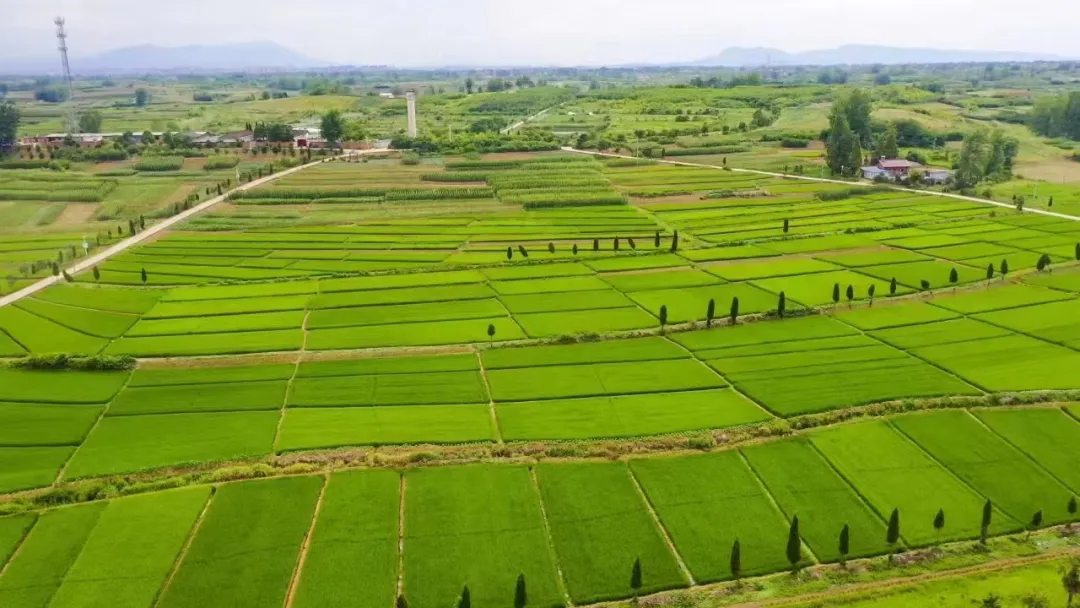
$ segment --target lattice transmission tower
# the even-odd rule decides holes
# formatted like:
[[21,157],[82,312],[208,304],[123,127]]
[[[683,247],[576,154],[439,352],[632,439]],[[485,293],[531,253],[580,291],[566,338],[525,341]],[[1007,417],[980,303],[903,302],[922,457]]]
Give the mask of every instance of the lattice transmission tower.
[[73,96],[73,84],[68,56],[68,50],[66,41],[67,37],[65,29],[65,19],[62,17],[56,17],[54,23],[56,26],[56,34],[58,41],[58,47],[61,55],[63,68],[63,74],[68,90],[68,132],[74,134],[79,132],[79,126]]

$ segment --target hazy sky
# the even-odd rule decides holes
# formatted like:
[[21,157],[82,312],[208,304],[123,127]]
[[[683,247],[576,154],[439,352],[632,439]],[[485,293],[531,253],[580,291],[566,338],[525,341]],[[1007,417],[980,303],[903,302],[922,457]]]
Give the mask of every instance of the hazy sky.
[[150,43],[167,46],[272,40],[312,57],[336,63],[397,65],[404,66],[460,64],[607,64],[688,60],[715,54],[728,46],[772,46],[793,52],[852,43],[957,49],[1026,51],[1080,56],[1080,13],[1075,0],[910,0],[899,2],[872,2],[857,0],[329,0],[0,0],[0,72],[5,60],[41,58],[55,53],[52,19],[58,14],[67,17],[72,57],[90,55],[118,47]]

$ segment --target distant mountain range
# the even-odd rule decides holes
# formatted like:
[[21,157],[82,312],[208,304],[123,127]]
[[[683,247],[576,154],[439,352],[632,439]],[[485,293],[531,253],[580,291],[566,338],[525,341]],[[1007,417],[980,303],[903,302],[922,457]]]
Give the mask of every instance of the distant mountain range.
[[[163,47],[149,44],[116,49],[97,55],[71,58],[71,70],[78,75],[173,72],[206,72],[246,69],[254,70],[293,69],[324,67],[330,63],[305,56],[274,42],[248,42],[222,45],[194,45],[175,47]],[[59,73],[59,58],[49,58],[12,63],[0,67],[0,73]]]
[[778,49],[762,47],[751,48],[737,47],[729,48],[717,55],[691,62],[687,65],[710,67],[756,67],[768,65],[822,65],[915,64],[967,63],[969,62],[1052,61],[1065,59],[1064,57],[1048,54],[1000,51],[975,51],[893,47],[869,45],[846,45],[831,49],[825,49],[791,53]]

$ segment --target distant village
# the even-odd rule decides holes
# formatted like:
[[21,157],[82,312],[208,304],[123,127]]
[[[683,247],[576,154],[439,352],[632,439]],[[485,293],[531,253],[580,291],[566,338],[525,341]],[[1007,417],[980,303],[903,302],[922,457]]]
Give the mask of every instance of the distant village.
[[[321,134],[319,127],[292,127],[292,141],[271,141],[265,138],[257,137],[252,129],[221,133],[197,131],[169,133],[189,141],[192,146],[211,148],[228,147],[246,150],[267,145],[273,145],[282,147],[311,148],[317,149],[330,147]],[[126,141],[133,144],[148,143],[143,141],[147,134],[151,135],[156,142],[168,133],[146,131],[141,133],[126,132],[88,133],[58,133],[21,137],[19,143],[21,147],[75,145],[85,148],[94,148],[109,142]],[[372,147],[371,142],[335,142],[332,147],[342,147],[348,149],[364,149]]]

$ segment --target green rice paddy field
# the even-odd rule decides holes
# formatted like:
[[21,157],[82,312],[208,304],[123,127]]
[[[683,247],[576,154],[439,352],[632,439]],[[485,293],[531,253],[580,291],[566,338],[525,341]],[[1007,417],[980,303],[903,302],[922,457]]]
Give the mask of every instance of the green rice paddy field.
[[[733,172],[661,165],[622,166],[584,157],[518,155],[413,167],[383,163],[328,163],[284,178],[111,259],[98,268],[0,309],[0,358],[59,353],[135,357],[134,369],[103,371],[0,366],[0,495],[99,478],[131,480],[192,467],[346,448],[423,454],[427,446],[483,450],[676,436],[712,440],[726,432],[870,404],[956,397],[1005,397],[1030,391],[1080,390],[1080,268],[1075,263],[1080,223],[889,190],[819,197],[833,188]],[[1069,502],[1080,493],[1080,408],[1066,402],[1034,407],[958,407],[820,426],[786,438],[694,454],[650,454],[607,460],[528,458],[517,462],[369,468],[181,488],[0,517],[0,606],[389,606],[400,592],[414,608],[453,605],[466,584],[476,607],[510,606],[519,574],[527,581],[529,607],[583,604],[631,597],[630,565],[642,562],[640,594],[733,579],[729,555],[738,540],[747,577],[788,569],[785,549],[792,520],[799,520],[803,563],[826,563],[978,537],[984,504],[991,502],[990,534],[1022,532],[1038,512],[1044,526],[1072,521]],[[886,523],[894,509],[901,515],[901,539],[887,543]],[[836,541],[845,525],[852,538],[845,556]]]

